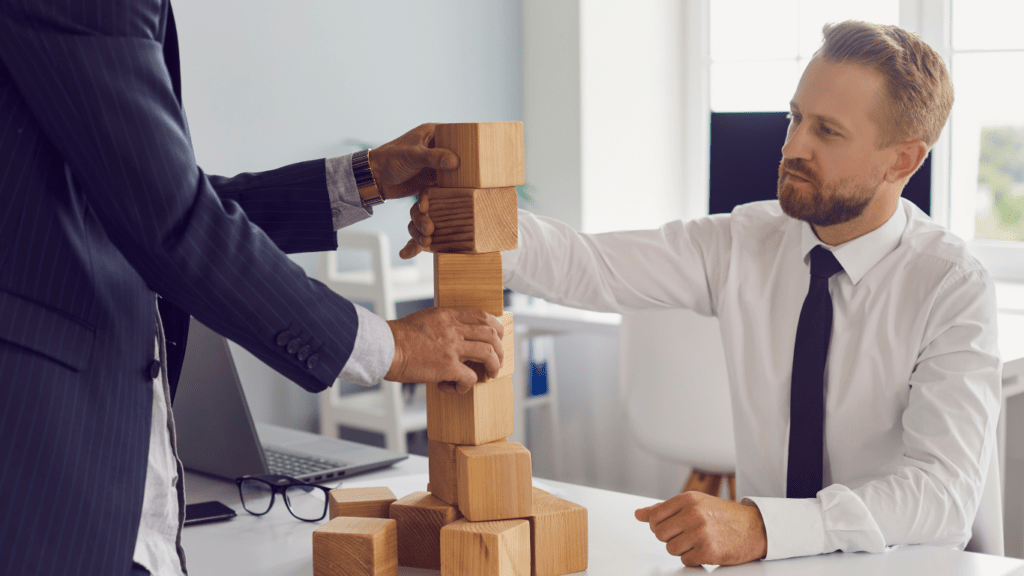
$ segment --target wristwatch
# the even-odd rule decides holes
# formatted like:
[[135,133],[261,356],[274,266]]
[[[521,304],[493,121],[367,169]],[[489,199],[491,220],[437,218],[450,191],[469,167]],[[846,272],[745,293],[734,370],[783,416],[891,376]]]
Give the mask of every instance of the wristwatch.
[[361,200],[364,207],[369,207],[382,204],[384,200],[380,187],[376,182],[369,164],[369,154],[370,150],[362,150],[352,155],[352,168]]

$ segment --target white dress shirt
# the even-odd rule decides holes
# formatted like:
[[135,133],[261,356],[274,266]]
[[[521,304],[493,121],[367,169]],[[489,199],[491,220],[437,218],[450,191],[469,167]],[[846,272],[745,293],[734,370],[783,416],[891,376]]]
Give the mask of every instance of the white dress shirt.
[[[995,442],[1001,387],[993,280],[960,239],[934,223],[910,202],[904,200],[880,229],[830,249],[845,269],[828,280],[835,313],[825,376],[824,488],[812,499],[786,499],[790,382],[797,322],[809,285],[809,251],[821,242],[808,224],[784,215],[776,200],[739,206],[730,214],[669,223],[659,229],[584,235],[556,221],[519,212],[519,249],[504,254],[504,282],[508,288],[569,306],[615,312],[655,308],[685,308],[719,318],[729,377],[736,440],[738,493],[756,503],[766,523],[768,560],[842,550],[880,552],[893,545],[923,543],[961,548],[968,542]],[[680,418],[695,407],[679,406]]]

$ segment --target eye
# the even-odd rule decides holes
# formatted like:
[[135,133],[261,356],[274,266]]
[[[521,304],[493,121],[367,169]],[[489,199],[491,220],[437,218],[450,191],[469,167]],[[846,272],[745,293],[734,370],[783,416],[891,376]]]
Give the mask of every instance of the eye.
[[787,114],[786,118],[792,123],[799,123],[802,119],[802,118],[799,114],[793,113],[792,112]]
[[830,136],[835,136],[839,134],[827,125],[823,123],[819,126],[819,130],[822,134]]

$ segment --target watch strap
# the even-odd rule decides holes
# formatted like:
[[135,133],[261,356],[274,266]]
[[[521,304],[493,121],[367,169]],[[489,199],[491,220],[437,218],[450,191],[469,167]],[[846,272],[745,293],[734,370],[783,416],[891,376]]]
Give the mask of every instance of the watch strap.
[[376,182],[369,164],[369,154],[370,150],[362,150],[353,154],[352,159],[352,167],[357,189],[367,188],[373,186],[376,196],[368,198],[361,197],[363,206],[367,207],[382,204],[384,201],[380,187]]

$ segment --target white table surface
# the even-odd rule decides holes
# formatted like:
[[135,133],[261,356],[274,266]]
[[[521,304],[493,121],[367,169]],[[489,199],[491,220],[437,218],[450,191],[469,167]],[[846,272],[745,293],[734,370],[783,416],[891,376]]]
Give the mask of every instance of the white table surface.
[[[182,535],[190,576],[310,576],[312,572],[312,531],[322,523],[302,523],[291,516],[279,500],[267,515],[260,517],[250,515],[241,508],[235,483],[197,474],[186,473],[187,501],[191,503],[214,499],[220,500],[237,511],[239,515],[230,521],[186,527]],[[706,573],[704,569],[687,568],[666,552],[646,526],[633,518],[634,509],[654,503],[653,499],[539,479],[535,479],[535,485],[588,508],[589,530],[589,569],[584,574],[595,576],[662,576]],[[1024,574],[1024,561],[929,547],[905,547],[883,554],[838,554],[717,568],[715,574],[743,576],[752,575],[804,575],[841,574],[957,576]],[[427,479],[427,459],[411,455],[407,460],[387,469],[343,481],[341,487],[387,486],[400,498],[412,492],[425,490]],[[398,575],[437,575],[437,571],[400,567]]]

